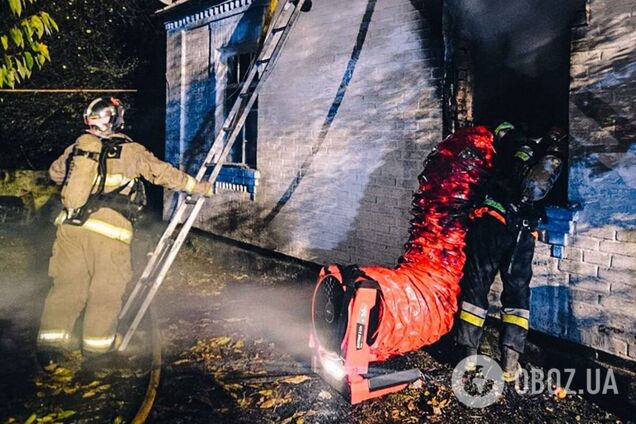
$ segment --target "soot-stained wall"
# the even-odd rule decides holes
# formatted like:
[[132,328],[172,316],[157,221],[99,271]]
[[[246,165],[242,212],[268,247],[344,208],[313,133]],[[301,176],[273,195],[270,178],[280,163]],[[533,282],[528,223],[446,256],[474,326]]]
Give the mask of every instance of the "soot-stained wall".
[[[580,207],[574,230],[559,257],[552,257],[553,246],[539,242],[535,252],[534,275],[531,285],[531,328],[632,360],[636,359],[636,156],[634,116],[636,45],[635,6],[632,0],[611,1],[593,0],[585,2],[571,33],[569,112],[570,143],[569,147],[568,196],[569,203]],[[491,294],[491,303],[496,304],[502,287],[498,282]]]
[[[441,74],[441,30],[431,21],[441,19],[441,14],[421,1],[399,0],[316,1],[311,12],[302,14],[271,76],[265,84],[259,97],[257,162],[261,177],[256,201],[250,201],[246,193],[225,192],[208,202],[197,224],[201,228],[308,260],[394,264],[407,237],[410,201],[424,157],[441,138],[440,80]],[[184,165],[191,144],[196,144],[196,129],[209,124],[204,121],[215,95],[210,69],[214,69],[218,99],[223,67],[213,52],[223,42],[209,35],[210,27],[221,26],[235,30],[239,14],[199,26],[194,22],[185,28],[168,27],[168,150],[173,163]]]
[[[443,46],[440,2],[419,0],[316,0],[312,11],[302,15],[259,99],[257,165],[262,177],[255,202],[245,193],[225,192],[208,201],[196,227],[314,262],[394,264],[407,238],[410,202],[424,158],[442,137],[442,104]],[[559,258],[553,257],[550,244],[537,243],[531,301],[531,328],[627,358],[636,359],[636,184],[633,110],[636,33],[633,1],[590,0],[587,5],[586,17],[573,28],[570,59],[569,116],[570,144],[568,201],[582,205],[574,236]],[[231,0],[205,10],[184,14],[167,21],[168,54],[167,159],[190,171],[221,125],[226,66],[223,59],[234,33],[244,33],[246,25],[259,27],[263,1]],[[167,194],[164,215],[169,216],[175,204],[173,195]],[[497,303],[500,287],[496,284],[492,293],[493,306]],[[471,109],[456,112],[472,116]],[[249,9],[252,17],[244,19]]]

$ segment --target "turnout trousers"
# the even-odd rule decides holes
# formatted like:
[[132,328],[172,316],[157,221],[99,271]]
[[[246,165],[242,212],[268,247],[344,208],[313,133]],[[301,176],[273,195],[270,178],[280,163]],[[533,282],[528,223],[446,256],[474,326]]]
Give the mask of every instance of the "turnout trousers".
[[520,353],[524,352],[529,320],[529,301],[530,293],[529,284],[532,277],[532,264],[535,241],[529,230],[518,230],[510,229],[503,223],[490,215],[486,214],[472,222],[467,234],[466,245],[466,262],[464,268],[464,275],[460,283],[462,300],[456,336],[457,343],[478,350],[489,305],[488,293],[498,271],[503,282],[501,319],[503,328],[500,337],[500,345],[510,348]]
[[82,347],[86,352],[101,353],[110,350],[115,340],[119,313],[124,292],[132,274],[130,248],[129,244],[77,226],[63,224],[58,226],[57,235],[49,265],[49,274],[53,279],[53,285],[45,301],[38,338],[38,345],[67,348],[76,322],[83,311]]

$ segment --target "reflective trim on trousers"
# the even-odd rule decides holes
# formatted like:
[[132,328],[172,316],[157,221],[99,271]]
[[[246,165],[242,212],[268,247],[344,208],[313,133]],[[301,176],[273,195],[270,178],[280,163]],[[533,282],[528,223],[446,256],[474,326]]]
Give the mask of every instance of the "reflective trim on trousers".
[[115,340],[115,336],[101,337],[83,337],[83,345],[86,350],[93,351],[100,351],[100,352],[109,350]]
[[192,177],[188,175],[187,177],[187,181],[185,186],[184,191],[191,193],[194,189],[196,185],[196,180]]
[[466,301],[462,301],[461,308],[461,309],[479,317],[483,319],[485,319],[487,315],[487,310],[470,303]]
[[[116,226],[106,222],[93,218],[89,218],[81,227],[109,238],[123,242],[127,244],[131,243],[134,234],[129,229]],[[63,211],[55,220],[55,224],[58,225],[63,224],[67,214]]]
[[505,323],[516,325],[525,329],[526,330],[528,330],[529,326],[528,318],[510,314],[502,314],[502,321]]
[[502,308],[502,313],[506,315],[512,315],[524,318],[529,319],[529,311],[528,309],[518,308]]
[[53,344],[58,343],[65,343],[69,341],[70,337],[70,333],[65,330],[40,330],[38,334],[38,342]]
[[460,316],[459,318],[464,321],[477,327],[483,327],[485,320],[485,319],[477,316],[465,310],[460,311]]

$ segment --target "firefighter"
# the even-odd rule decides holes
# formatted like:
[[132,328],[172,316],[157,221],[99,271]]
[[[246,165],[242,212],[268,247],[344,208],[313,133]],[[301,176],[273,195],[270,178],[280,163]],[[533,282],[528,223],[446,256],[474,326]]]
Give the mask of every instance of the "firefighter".
[[[496,155],[493,174],[487,186],[485,199],[472,213],[472,220],[466,238],[466,253],[467,257],[461,282],[462,295],[456,340],[463,349],[463,358],[477,354],[489,305],[488,293],[498,271],[503,282],[501,319],[503,328],[500,335],[501,359],[504,380],[508,382],[516,380],[520,371],[519,356],[523,352],[529,324],[529,284],[532,277],[532,265],[535,243],[538,233],[536,229],[543,214],[541,202],[552,188],[560,174],[566,146],[566,134],[558,128],[551,128],[544,137],[530,139],[508,122],[503,122],[494,130]],[[469,370],[475,370],[475,364],[470,360],[465,367]]]
[[62,186],[62,202],[64,209],[56,220],[57,230],[49,265],[49,274],[53,280],[53,285],[49,292],[44,305],[38,337],[38,359],[44,364],[69,358],[69,345],[76,321],[83,311],[83,325],[81,339],[82,350],[85,356],[98,355],[115,349],[117,342],[117,319],[124,291],[132,275],[130,246],[133,236],[132,219],[146,200],[140,176],[154,184],[195,195],[211,196],[212,190],[210,182],[201,182],[155,157],[151,152],[122,133],[125,107],[117,98],[98,98],[90,103],[84,112],[84,120],[89,129],[52,164],[49,170],[51,179]]

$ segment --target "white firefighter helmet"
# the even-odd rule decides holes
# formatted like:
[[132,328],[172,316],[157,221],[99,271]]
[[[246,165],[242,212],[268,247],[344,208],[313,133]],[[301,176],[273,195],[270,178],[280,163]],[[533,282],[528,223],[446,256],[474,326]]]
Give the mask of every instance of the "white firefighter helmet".
[[119,99],[112,97],[101,97],[92,101],[85,110],[83,115],[85,124],[89,126],[90,132],[102,137],[107,137],[113,133],[124,128],[124,118],[125,108],[123,104]]

